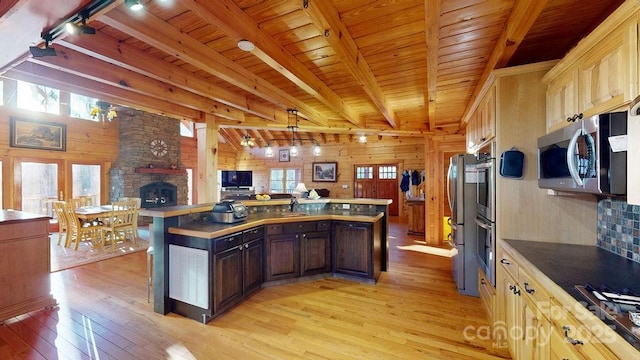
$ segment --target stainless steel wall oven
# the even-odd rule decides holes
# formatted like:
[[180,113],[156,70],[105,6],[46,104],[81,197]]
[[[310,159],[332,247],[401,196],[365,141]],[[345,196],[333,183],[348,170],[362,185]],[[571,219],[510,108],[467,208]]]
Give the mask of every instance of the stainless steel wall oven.
[[477,177],[476,208],[476,214],[475,219],[477,244],[476,245],[478,264],[482,269],[490,282],[495,286],[495,256],[496,252],[495,231],[495,144],[496,143],[492,143],[478,152],[476,165]]

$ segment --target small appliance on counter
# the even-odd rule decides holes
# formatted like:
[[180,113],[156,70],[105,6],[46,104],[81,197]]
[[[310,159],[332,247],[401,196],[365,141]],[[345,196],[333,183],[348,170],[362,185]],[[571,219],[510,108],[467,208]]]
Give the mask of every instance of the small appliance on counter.
[[213,221],[217,223],[227,223],[227,224],[239,222],[244,221],[248,215],[247,207],[243,204],[234,200],[222,200],[224,201],[214,204],[212,211],[213,213]]

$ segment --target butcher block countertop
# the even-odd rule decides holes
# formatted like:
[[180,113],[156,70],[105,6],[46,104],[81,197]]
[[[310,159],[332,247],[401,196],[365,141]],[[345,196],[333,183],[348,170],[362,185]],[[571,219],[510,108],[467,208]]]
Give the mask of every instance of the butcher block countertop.
[[182,225],[178,227],[171,227],[167,230],[171,234],[211,239],[263,225],[288,223],[309,221],[336,220],[373,223],[381,219],[385,215],[381,212],[377,213],[374,212],[370,213],[343,211],[337,211],[324,210],[305,213],[303,212],[269,212],[250,214],[244,221],[230,224],[202,222],[204,223],[191,223]]

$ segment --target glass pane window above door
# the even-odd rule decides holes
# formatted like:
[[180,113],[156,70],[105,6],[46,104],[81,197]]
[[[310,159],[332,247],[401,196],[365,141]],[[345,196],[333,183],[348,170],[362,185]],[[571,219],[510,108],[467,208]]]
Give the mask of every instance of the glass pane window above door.
[[378,178],[381,179],[396,179],[397,177],[397,167],[395,166],[381,166],[378,168],[379,174]]
[[99,165],[72,164],[72,198],[88,198],[90,204],[97,205],[101,204],[100,192],[101,186],[101,166]]
[[60,91],[57,89],[47,87],[43,85],[39,85],[22,81],[17,81],[17,107],[23,109],[58,115],[60,112]]
[[98,99],[86,96],[73,93],[70,93],[70,104],[69,109],[71,117],[83,119],[93,121],[99,121],[99,117],[91,115],[92,110],[98,100]]
[[356,169],[356,179],[373,179],[373,167],[369,166],[357,166]]

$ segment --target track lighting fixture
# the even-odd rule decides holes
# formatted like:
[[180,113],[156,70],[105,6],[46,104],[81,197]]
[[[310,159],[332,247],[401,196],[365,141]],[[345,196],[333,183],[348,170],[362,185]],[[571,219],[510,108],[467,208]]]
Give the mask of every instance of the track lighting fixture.
[[46,35],[43,38],[45,47],[43,48],[36,46],[30,46],[29,49],[32,56],[37,58],[40,57],[52,56],[56,56],[56,52],[54,48],[50,47],[51,37]]
[[71,22],[66,23],[65,27],[66,31],[70,34],[84,34],[93,35],[96,33],[96,29],[85,24],[88,18],[88,10],[84,9],[79,13],[80,19],[80,24],[78,24]]
[[51,47],[52,41],[66,32],[77,34],[95,34],[96,30],[86,24],[89,17],[95,14],[115,1],[113,0],[93,0],[77,13],[75,13],[66,18],[62,19],[59,23],[46,31],[41,32],[41,36],[44,41],[44,49],[37,46],[31,46],[30,50],[33,57],[56,56],[55,49]]
[[125,4],[130,10],[135,11],[139,11],[143,9],[145,7],[137,0],[125,0]]

